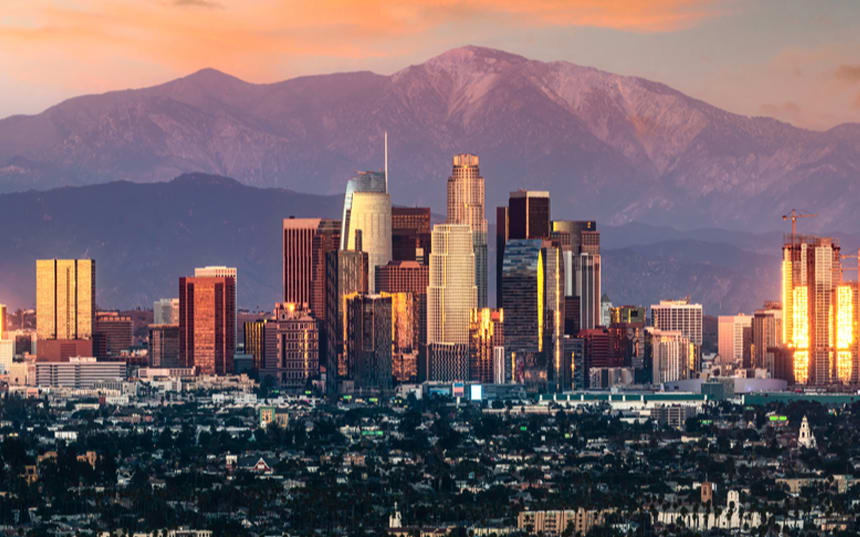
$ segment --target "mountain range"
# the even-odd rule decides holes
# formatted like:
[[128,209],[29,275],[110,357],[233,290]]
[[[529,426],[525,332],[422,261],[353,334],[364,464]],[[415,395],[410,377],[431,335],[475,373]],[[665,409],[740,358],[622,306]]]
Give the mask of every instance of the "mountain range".
[[[178,277],[192,274],[195,266],[225,265],[238,267],[238,306],[254,310],[267,310],[281,298],[282,251],[281,220],[292,215],[340,218],[343,197],[303,194],[283,189],[251,187],[229,178],[202,174],[186,174],[168,182],[148,183],[120,182],[0,195],[0,300],[13,308],[35,305],[35,258],[90,257],[97,261],[97,304],[103,308],[151,307],[153,299],[178,295]],[[779,235],[713,230],[684,231],[642,224],[628,224],[617,227],[598,225],[602,235],[603,269],[603,290],[615,304],[652,304],[662,298],[675,298],[686,295],[703,304],[707,314],[750,312],[765,300],[779,297]],[[490,240],[490,289],[494,290],[495,254]],[[844,237],[844,243],[860,244],[860,235]]]
[[453,153],[477,152],[487,184],[487,208],[504,203],[508,192],[520,188],[550,190],[555,218],[595,219],[611,226],[641,221],[682,230],[709,227],[746,231],[785,230],[780,216],[795,207],[817,213],[819,217],[803,222],[805,230],[854,229],[860,225],[858,178],[860,174],[860,124],[844,124],[823,132],[802,129],[768,118],[743,116],[724,111],[657,82],[563,62],[540,62],[498,50],[469,46],[448,51],[421,64],[409,66],[389,76],[360,72],[303,77],[270,84],[252,84],[209,68],[154,87],[75,97],[32,116],[13,116],[0,120],[0,192],[43,190],[116,181],[163,182],[188,171],[230,176],[246,185],[330,195],[342,193],[345,181],[357,170],[383,167],[383,131],[390,132],[391,193],[397,203],[442,207]]

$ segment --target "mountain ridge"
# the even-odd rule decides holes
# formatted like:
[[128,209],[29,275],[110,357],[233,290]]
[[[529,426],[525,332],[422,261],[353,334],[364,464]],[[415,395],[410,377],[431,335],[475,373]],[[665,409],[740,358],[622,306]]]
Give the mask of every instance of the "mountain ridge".
[[821,215],[809,229],[848,229],[860,225],[860,216],[851,208],[860,201],[860,124],[843,124],[824,131],[801,129],[773,119],[733,114],[646,78],[616,74],[563,61],[542,62],[494,49],[467,45],[384,76],[366,71],[306,76],[258,85],[210,68],[154,86],[72,98],[32,116],[13,116],[0,120],[0,192],[125,180],[151,183],[195,171],[233,177],[251,186],[288,188],[320,194],[340,193],[354,170],[382,168],[382,131],[390,132],[392,191],[417,204],[444,207],[444,188],[424,189],[429,178],[445,183],[452,154],[468,150],[480,155],[483,175],[487,178],[487,207],[504,204],[507,192],[521,188],[550,190],[560,214],[615,224],[642,220],[680,228],[708,226],[730,229],[779,229],[782,215],[799,206]]

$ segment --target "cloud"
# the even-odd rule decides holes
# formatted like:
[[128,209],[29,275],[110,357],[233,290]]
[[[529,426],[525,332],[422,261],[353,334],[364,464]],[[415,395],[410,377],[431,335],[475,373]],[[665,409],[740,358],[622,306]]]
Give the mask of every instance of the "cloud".
[[853,83],[860,82],[860,65],[850,65],[842,64],[836,69],[834,74],[837,79],[844,82]]
[[220,3],[209,0],[173,0],[173,5],[178,6],[189,6],[193,7],[214,8],[220,8],[224,6]]

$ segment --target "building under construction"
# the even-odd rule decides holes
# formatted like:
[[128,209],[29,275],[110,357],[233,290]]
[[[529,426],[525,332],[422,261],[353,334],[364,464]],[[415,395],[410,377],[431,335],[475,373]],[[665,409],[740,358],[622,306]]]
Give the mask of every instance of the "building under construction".
[[843,280],[839,242],[832,238],[792,234],[785,237],[783,249],[782,276],[782,300],[783,308],[782,339],[791,354],[794,380],[796,384],[825,385],[839,383],[854,383],[858,382],[857,283]]

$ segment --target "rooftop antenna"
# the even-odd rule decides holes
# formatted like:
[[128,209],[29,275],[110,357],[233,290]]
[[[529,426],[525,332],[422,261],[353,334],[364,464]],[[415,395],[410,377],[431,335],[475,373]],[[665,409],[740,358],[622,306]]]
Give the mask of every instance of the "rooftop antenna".
[[388,134],[386,130],[384,133],[384,163],[385,169],[384,167],[385,179],[385,192],[388,193]]

